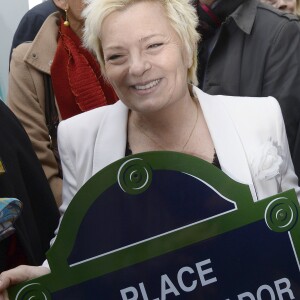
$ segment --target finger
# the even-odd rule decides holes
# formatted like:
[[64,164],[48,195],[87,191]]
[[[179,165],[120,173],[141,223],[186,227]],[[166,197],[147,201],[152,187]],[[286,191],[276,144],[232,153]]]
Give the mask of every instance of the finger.
[[50,272],[51,271],[47,268],[43,267],[36,267],[30,266],[22,265],[7,271],[2,272],[0,276],[0,294],[11,285],[14,285],[19,283],[25,281],[44,275]]
[[4,292],[0,294],[0,300],[9,300],[8,294],[6,289]]
[[4,300],[9,300],[7,291],[5,289],[4,296]]
[[3,292],[9,287],[10,283],[10,278],[6,276],[7,275],[2,273],[0,276],[0,300],[3,300],[4,299]]

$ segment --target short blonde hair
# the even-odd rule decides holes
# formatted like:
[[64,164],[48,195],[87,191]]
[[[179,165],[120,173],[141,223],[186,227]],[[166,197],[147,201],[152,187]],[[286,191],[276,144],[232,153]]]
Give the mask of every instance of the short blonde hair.
[[101,28],[103,22],[106,17],[115,11],[120,11],[138,2],[145,1],[155,1],[161,4],[165,11],[167,17],[170,21],[171,25],[178,35],[188,54],[192,59],[192,64],[188,71],[188,81],[196,85],[198,84],[197,77],[197,45],[201,35],[197,32],[198,18],[195,9],[189,0],[86,0],[87,6],[83,12],[83,17],[85,20],[85,26],[83,38],[85,47],[95,54],[100,64],[103,75],[106,77],[105,70],[105,64],[100,36]]

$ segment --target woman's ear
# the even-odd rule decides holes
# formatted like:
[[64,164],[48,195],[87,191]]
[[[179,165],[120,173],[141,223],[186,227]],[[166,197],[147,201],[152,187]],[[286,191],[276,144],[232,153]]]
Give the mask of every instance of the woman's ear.
[[191,52],[191,49],[186,47],[184,47],[184,60],[185,64],[188,69],[191,68],[191,67],[193,63],[193,56]]
[[189,69],[192,67],[193,63],[193,57],[190,53],[188,56],[187,62],[188,66],[188,70]]

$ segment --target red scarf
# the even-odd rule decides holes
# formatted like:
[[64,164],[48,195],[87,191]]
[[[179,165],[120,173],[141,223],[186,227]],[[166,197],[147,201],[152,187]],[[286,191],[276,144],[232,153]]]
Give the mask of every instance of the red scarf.
[[83,47],[79,38],[72,30],[61,22],[57,48],[51,68],[51,76],[54,92],[62,119],[66,119],[82,112],[90,110],[94,108],[117,102],[117,97],[111,86],[107,83],[101,75],[100,66],[92,54]]

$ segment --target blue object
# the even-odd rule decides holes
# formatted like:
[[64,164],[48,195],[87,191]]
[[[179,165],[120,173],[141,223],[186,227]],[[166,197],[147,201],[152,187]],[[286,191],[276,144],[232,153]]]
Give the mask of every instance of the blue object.
[[22,207],[22,203],[18,199],[12,198],[0,198],[0,241],[4,239],[10,235],[15,231],[13,224],[20,214],[21,212]]

